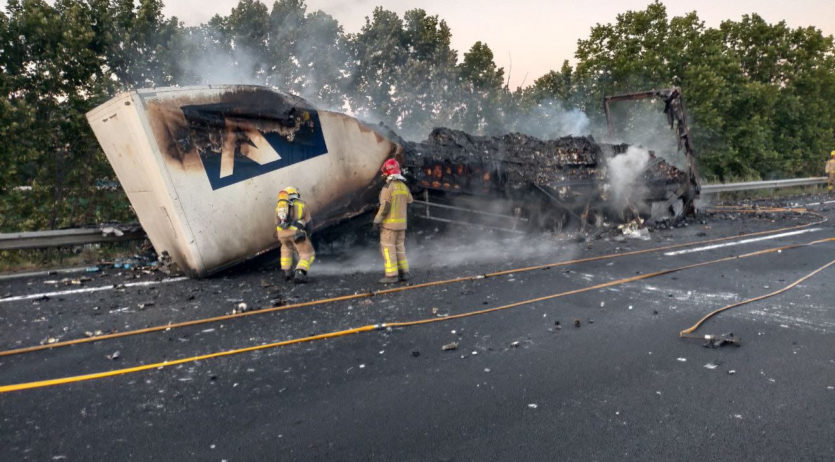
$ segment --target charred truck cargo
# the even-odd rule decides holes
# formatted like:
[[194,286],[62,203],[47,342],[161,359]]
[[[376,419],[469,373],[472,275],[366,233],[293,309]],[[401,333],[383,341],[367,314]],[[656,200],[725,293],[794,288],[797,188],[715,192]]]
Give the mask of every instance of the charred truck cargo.
[[[156,252],[191,276],[202,277],[277,247],[273,232],[273,216],[277,192],[289,184],[299,189],[313,217],[313,230],[323,229],[375,208],[382,181],[378,171],[384,160],[393,156],[402,162],[425,217],[460,222],[459,215],[474,211],[499,220],[501,229],[559,229],[573,221],[584,225],[605,214],[623,219],[653,213],[644,203],[680,214],[689,207],[699,190],[694,171],[682,171],[659,158],[652,158],[624,190],[613,195],[606,166],[630,149],[626,144],[599,144],[589,137],[569,137],[547,142],[516,133],[493,138],[472,136],[459,131],[436,129],[424,143],[406,142],[381,125],[367,125],[347,115],[317,109],[303,99],[259,86],[218,86],[139,90],[120,94],[86,115]],[[429,212],[430,207],[454,213],[449,219]]]
[[[567,137],[545,141],[517,133],[494,137],[478,137],[459,131],[441,128],[433,130],[427,141],[419,143],[404,142],[406,165],[413,184],[425,190],[423,196],[427,204],[460,204],[468,202],[461,195],[489,197],[503,205],[490,207],[490,213],[480,213],[485,207],[454,207],[460,217],[468,211],[483,223],[491,223],[498,228],[560,231],[568,224],[580,229],[609,217],[613,221],[680,216],[691,206],[698,190],[698,184],[689,180],[693,177],[649,151],[639,167],[618,184],[611,174],[613,161],[629,151],[630,145],[596,143],[592,137]],[[433,208],[434,218],[444,221],[451,219],[438,217],[444,212]],[[491,216],[506,213],[505,220]]]

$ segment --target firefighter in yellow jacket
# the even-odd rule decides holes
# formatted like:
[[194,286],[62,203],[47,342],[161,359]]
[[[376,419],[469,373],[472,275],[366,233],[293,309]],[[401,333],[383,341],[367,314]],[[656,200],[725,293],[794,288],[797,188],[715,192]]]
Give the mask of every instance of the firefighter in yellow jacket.
[[383,283],[391,283],[409,280],[409,267],[406,255],[405,244],[405,236],[407,225],[407,205],[412,203],[413,199],[405,182],[405,178],[401,175],[400,164],[394,159],[387,159],[380,170],[386,178],[386,184],[381,190],[379,198],[380,206],[373,222],[374,229],[380,228],[380,236],[381,250],[384,262],[385,276],[378,282]]
[[[297,284],[307,282],[307,274],[315,258],[315,252],[309,237],[309,227],[311,220],[311,215],[305,204],[300,198],[298,190],[290,185],[279,192],[275,213],[276,236],[281,243],[280,258],[280,264],[286,280],[294,279]],[[298,261],[295,268],[295,276],[292,269],[294,252],[298,253]]]
[[835,149],[831,153],[831,157],[826,163],[825,168],[825,172],[828,176],[828,191],[832,191],[835,186]]

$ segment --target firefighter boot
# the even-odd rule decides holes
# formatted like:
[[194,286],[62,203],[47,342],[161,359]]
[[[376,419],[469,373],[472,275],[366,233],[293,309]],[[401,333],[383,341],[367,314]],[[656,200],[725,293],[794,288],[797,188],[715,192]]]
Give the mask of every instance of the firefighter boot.
[[296,269],[295,274],[294,282],[297,283],[304,283],[308,282],[307,273],[307,272],[301,269]]
[[407,281],[410,279],[410,275],[408,271],[400,271],[399,274],[399,281]]
[[399,281],[399,278],[396,276],[386,276],[382,278],[378,281],[378,282],[382,284],[386,284],[395,283]]
[[283,270],[284,280],[286,281],[290,281],[292,278],[293,280],[293,271],[291,270]]

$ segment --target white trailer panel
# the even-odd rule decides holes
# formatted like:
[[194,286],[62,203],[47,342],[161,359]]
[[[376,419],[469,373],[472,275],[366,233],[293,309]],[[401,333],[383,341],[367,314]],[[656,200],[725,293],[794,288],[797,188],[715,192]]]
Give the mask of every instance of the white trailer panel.
[[121,94],[86,114],[94,132],[158,254],[165,252],[190,276],[204,276],[278,246],[273,236],[273,216],[277,192],[289,184],[299,189],[314,218],[314,229],[354,216],[376,205],[376,195],[380,186],[379,167],[387,157],[402,157],[402,148],[352,117],[333,112],[319,111],[300,98],[255,86],[213,86],[140,90]]

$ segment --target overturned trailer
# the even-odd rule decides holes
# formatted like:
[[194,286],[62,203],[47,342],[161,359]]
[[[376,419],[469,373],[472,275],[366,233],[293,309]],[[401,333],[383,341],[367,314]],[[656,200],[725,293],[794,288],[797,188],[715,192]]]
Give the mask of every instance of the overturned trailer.
[[314,218],[314,231],[357,215],[374,206],[380,185],[379,165],[390,156],[402,158],[402,148],[355,119],[339,113],[318,110],[302,99],[258,86],[214,86],[130,91],[119,95],[86,114],[89,122],[158,255],[169,260],[190,276],[202,277],[279,246],[274,238],[273,212],[278,191],[289,184],[299,188]]
[[[404,164],[411,188],[426,206],[439,205],[454,213],[477,209],[503,222],[501,229],[560,229],[573,220],[583,225],[605,213],[643,215],[652,213],[637,204],[662,204],[675,215],[685,210],[699,192],[694,172],[683,171],[654,156],[640,174],[640,185],[623,204],[609,198],[606,167],[610,159],[627,152],[627,144],[600,144],[590,137],[570,137],[546,141],[515,133],[497,137],[479,137],[443,128],[434,130],[425,142],[407,142],[383,126],[365,124],[344,114],[319,110],[301,98],[262,87],[229,85],[128,91],[87,113],[87,117],[156,252],[191,276],[202,277],[277,247],[273,234],[273,211],[277,192],[288,184],[299,188],[314,218],[313,229],[317,231],[374,209],[382,180],[378,169],[384,160],[393,156]],[[454,221],[426,212],[426,218]]]

